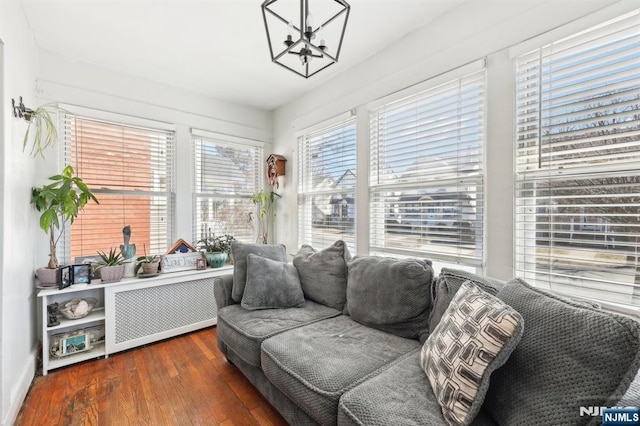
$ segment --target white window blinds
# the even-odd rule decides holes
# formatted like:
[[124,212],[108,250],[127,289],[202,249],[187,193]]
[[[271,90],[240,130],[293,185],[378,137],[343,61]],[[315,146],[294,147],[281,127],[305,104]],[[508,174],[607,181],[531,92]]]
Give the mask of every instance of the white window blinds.
[[406,97],[380,106],[372,111],[370,116],[371,154],[370,181],[370,247],[372,252],[429,257],[439,260],[473,266],[481,266],[483,257],[484,174],[483,167],[484,135],[484,69],[432,86]]
[[197,241],[211,234],[220,235],[228,234],[243,242],[255,242],[253,226],[249,216],[256,211],[251,198],[252,194],[259,192],[262,185],[262,166],[263,150],[261,146],[255,145],[247,141],[247,144],[226,141],[223,137],[218,138],[201,136],[196,134],[192,136],[193,148],[194,218],[193,240]]
[[100,204],[89,203],[70,228],[69,241],[65,242],[64,261],[74,260],[78,256],[95,256],[98,250],[107,251],[111,248],[118,248],[123,242],[122,228],[127,225],[131,226],[131,243],[135,243],[139,255],[145,246],[148,254],[165,253],[172,235],[174,204],[173,175],[174,131],[140,127],[105,121],[64,113],[61,135],[64,141],[65,162],[73,167],[99,200]]
[[321,249],[340,239],[344,240],[351,252],[355,254],[355,200],[356,178],[356,127],[354,118],[306,135],[299,138],[298,229],[298,245],[307,244]]
[[533,284],[570,295],[640,307],[640,266],[638,261],[640,242],[640,48],[639,15],[636,11],[517,57],[516,224],[516,272]]

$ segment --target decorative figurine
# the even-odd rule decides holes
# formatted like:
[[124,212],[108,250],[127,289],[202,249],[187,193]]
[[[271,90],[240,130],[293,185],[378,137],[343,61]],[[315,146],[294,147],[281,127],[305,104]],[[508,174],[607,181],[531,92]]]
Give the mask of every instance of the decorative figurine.
[[131,278],[135,276],[135,265],[136,263],[135,258],[136,252],[136,248],[135,244],[129,244],[130,239],[131,235],[131,227],[128,225],[123,228],[123,236],[124,244],[120,246],[120,250],[122,255],[124,259],[124,266],[123,277],[127,278]]
[[124,259],[131,259],[135,257],[136,253],[136,248],[135,244],[129,244],[130,239],[131,235],[131,227],[128,225],[123,228],[123,236],[124,244],[120,246],[121,253]]
[[57,302],[47,305],[48,321],[47,325],[50,327],[59,325],[61,323],[60,322],[57,317],[59,312],[58,310],[59,304]]

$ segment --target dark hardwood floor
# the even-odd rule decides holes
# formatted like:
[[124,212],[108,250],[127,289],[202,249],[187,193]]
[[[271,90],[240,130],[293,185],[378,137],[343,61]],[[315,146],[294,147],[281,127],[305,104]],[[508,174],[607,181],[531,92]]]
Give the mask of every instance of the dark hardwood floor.
[[228,364],[216,344],[216,328],[212,327],[136,349],[113,355],[106,359],[93,360],[50,372],[47,376],[36,376],[16,421],[16,425],[181,425],[286,425],[285,421],[260,394],[235,366]]

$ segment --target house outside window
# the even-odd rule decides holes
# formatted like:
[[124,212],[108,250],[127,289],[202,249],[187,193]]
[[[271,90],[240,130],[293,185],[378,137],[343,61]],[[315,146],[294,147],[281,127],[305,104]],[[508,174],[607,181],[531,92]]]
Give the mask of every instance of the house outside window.
[[481,267],[483,261],[484,173],[484,62],[460,69],[381,101],[370,109],[370,148],[371,158],[369,183],[370,249],[373,254],[426,257],[449,264],[462,265],[474,268]]
[[325,127],[305,134],[299,138],[298,165],[298,241],[299,245],[306,244],[322,249],[339,239],[344,240],[351,252],[355,254],[355,227],[356,151],[356,127],[354,119],[348,119],[337,124]]
[[517,128],[515,149],[516,163],[516,273],[532,284],[574,297],[592,299],[625,307],[640,307],[640,172],[640,64],[638,21],[640,15],[637,11],[522,54],[516,58],[516,110]]
[[262,171],[263,148],[261,143],[202,132],[194,132],[192,139],[193,178],[194,194],[193,240],[196,241],[210,235],[231,235],[242,242],[256,242],[252,217],[255,213],[256,209],[250,197],[261,190],[263,182]]

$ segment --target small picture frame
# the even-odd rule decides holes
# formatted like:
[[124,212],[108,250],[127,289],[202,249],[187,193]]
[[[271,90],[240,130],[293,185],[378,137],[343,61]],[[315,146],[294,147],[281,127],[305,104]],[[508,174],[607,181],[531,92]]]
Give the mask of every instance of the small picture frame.
[[72,266],[66,266],[58,268],[58,281],[60,291],[65,288],[69,287],[73,284],[72,279]]
[[91,284],[91,264],[76,264],[71,266],[72,270],[71,277],[72,284]]
[[207,264],[205,259],[204,258],[200,258],[196,260],[196,269],[199,270],[206,270],[207,268]]
[[74,336],[69,336],[62,339],[62,355],[69,355],[75,353],[82,352],[91,349],[90,338],[89,334],[80,333]]

